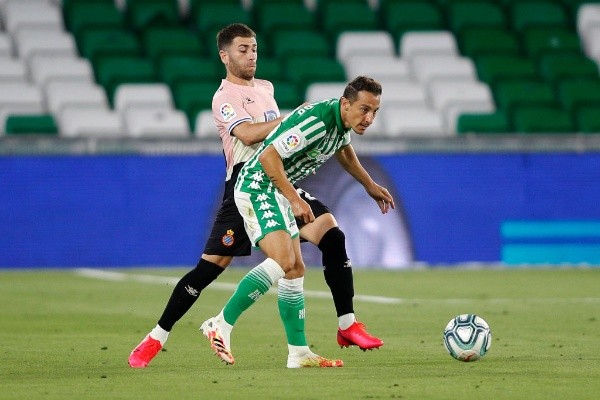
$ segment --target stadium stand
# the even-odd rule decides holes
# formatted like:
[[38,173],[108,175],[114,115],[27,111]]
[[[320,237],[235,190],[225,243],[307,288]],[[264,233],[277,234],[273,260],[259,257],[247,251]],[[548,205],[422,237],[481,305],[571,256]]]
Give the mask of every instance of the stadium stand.
[[[40,131],[51,132],[53,125],[61,136],[95,131],[78,120],[78,113],[70,112],[66,121],[63,115],[78,95],[84,96],[79,103],[97,108],[94,118],[104,112],[111,121],[95,130],[105,133],[120,126],[124,135],[154,135],[131,115],[124,115],[130,107],[121,105],[120,86],[162,85],[161,92],[170,91],[173,112],[184,113],[187,128],[178,121],[173,131],[199,136],[213,132],[204,111],[209,110],[212,96],[223,74],[214,39],[219,27],[234,21],[247,23],[257,31],[261,57],[256,76],[274,82],[276,99],[282,109],[293,109],[304,101],[334,94],[322,88],[334,88],[360,74],[370,75],[384,83],[384,103],[378,127],[383,135],[453,135],[457,133],[509,133],[597,132],[600,105],[593,91],[600,83],[600,2],[580,0],[375,0],[26,0],[0,0],[0,85],[9,81],[13,86],[0,96],[0,131],[16,133],[40,123]],[[69,84],[79,89],[68,96],[56,88]],[[181,114],[168,115],[164,120],[181,121]],[[16,86],[23,88],[23,93],[15,93]]]

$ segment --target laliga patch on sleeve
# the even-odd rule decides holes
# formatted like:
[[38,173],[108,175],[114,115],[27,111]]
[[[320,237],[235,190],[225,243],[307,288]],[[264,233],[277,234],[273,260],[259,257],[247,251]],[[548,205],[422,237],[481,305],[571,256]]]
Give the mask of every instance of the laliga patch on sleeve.
[[236,113],[233,107],[230,103],[223,103],[220,107],[220,113],[223,118],[225,122],[227,122],[235,117],[236,117]]
[[280,139],[281,148],[282,148],[285,153],[289,153],[293,151],[300,143],[301,139],[299,135],[295,133],[290,133]]

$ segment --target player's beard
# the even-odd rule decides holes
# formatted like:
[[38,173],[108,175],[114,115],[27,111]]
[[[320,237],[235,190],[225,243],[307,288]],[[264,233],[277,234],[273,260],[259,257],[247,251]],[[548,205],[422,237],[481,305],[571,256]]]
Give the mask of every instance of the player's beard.
[[246,67],[246,68],[242,67],[241,65],[234,61],[230,61],[229,67],[234,76],[235,76],[241,79],[248,80],[248,81],[253,79],[255,74],[255,67],[254,69]]

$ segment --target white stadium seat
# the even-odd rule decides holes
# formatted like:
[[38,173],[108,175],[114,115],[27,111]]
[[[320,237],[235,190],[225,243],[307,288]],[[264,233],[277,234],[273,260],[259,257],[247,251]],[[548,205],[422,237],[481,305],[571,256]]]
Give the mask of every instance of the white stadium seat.
[[15,82],[9,83],[0,81],[0,126],[4,128],[6,119],[9,115],[20,114],[39,114],[45,112],[42,90],[31,83],[21,82]]
[[388,31],[367,31],[363,32],[351,31],[340,33],[337,40],[336,47],[336,53],[337,59],[341,62],[345,62],[348,58],[359,55],[370,57],[373,56],[394,56],[395,52],[394,43],[392,37]]
[[392,105],[398,107],[425,107],[427,104],[427,92],[425,86],[415,81],[381,81],[382,87],[382,107],[391,107]]
[[325,82],[321,83],[313,83],[308,86],[306,91],[305,100],[310,103],[332,98],[340,98],[342,95],[346,86],[346,83],[336,83],[332,82],[330,83]]
[[600,4],[590,2],[590,3],[581,5],[578,10],[576,23],[577,25],[577,30],[581,38],[585,38],[587,36],[588,30],[595,26],[600,26]]
[[102,87],[94,83],[82,82],[76,81],[72,82],[60,81],[52,81],[46,87],[45,93],[49,111],[54,114],[58,114],[65,108],[70,106],[85,107],[108,109],[109,105],[105,91]]
[[403,34],[400,41],[400,46],[399,53],[402,58],[409,58],[417,54],[432,54],[430,53],[439,54],[459,55],[455,37],[450,31],[410,31]]
[[125,124],[125,130],[129,136],[138,137],[142,136],[183,137],[190,137],[190,131],[186,115],[181,111],[169,109],[155,109],[129,108],[124,111],[123,116]]
[[382,55],[378,55],[370,57],[358,56],[349,57],[344,63],[347,79],[350,80],[360,75],[365,75],[373,78],[379,81],[390,81],[411,80],[409,66],[406,60],[394,56]]
[[31,27],[42,28],[65,29],[64,27],[61,10],[57,5],[45,0],[11,0],[4,3],[2,8],[3,22],[5,30],[13,34],[22,29]]
[[32,78],[35,83],[42,86],[46,86],[50,81],[82,81],[92,83],[94,79],[92,67],[88,59],[82,58],[75,58],[68,56],[36,55],[31,58],[29,62]]
[[459,104],[484,103],[493,104],[493,100],[491,91],[488,85],[481,82],[455,81],[434,81],[428,87],[428,93],[430,98],[430,102],[436,110],[443,111],[447,108],[454,105]]
[[12,41],[10,35],[0,31],[0,57],[11,57],[14,55],[13,50]]
[[426,83],[437,79],[448,80],[466,80],[475,81],[477,78],[476,70],[473,62],[470,58],[441,54],[417,54],[411,58],[410,63],[412,74],[419,82]]
[[62,31],[50,29],[43,29],[33,28],[31,29],[20,29],[15,36],[16,49],[20,58],[28,59],[34,55],[40,54],[60,56],[67,56],[76,57],[77,52],[73,36],[69,33]]
[[124,111],[130,108],[150,107],[155,108],[170,109],[174,109],[174,104],[171,91],[166,84],[157,83],[155,84],[125,84],[119,85],[115,93],[115,100],[114,98],[115,109],[119,111]]
[[444,129],[444,124],[442,115],[436,111],[426,107],[412,108],[393,107],[381,108],[379,117],[383,119],[383,123],[385,127],[387,135],[392,137],[409,136],[441,136],[447,134]]
[[61,112],[58,118],[59,135],[67,137],[86,136],[122,137],[124,129],[121,117],[117,112],[106,109],[98,108],[87,108],[69,107]]
[[0,82],[26,82],[28,78],[27,73],[27,69],[25,63],[19,59],[12,58],[0,57]]
[[214,122],[212,110],[201,110],[197,115],[195,121],[194,134],[198,137],[209,137],[218,138],[219,134]]

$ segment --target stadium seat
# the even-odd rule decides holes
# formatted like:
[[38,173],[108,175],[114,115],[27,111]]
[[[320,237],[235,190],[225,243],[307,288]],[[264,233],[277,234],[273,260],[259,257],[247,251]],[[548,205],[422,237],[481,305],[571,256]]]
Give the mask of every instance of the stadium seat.
[[586,37],[590,29],[594,27],[600,26],[600,4],[591,2],[588,4],[584,4],[579,7],[576,17],[576,26],[580,37]]
[[46,102],[49,110],[52,114],[57,115],[64,109],[68,107],[88,107],[93,108],[108,109],[108,101],[106,93],[99,85],[92,83],[75,81],[75,82],[52,81],[46,86],[45,93]]
[[396,0],[385,0],[381,2],[379,9],[379,17],[383,25],[391,34],[396,42],[405,33],[411,31],[435,31],[444,29],[444,18],[442,12],[436,4],[422,1]]
[[530,28],[523,35],[523,43],[526,53],[532,58],[537,58],[544,54],[551,53],[555,54],[560,53],[566,53],[581,54],[581,44],[578,36],[574,33],[567,29],[547,28]]
[[509,120],[505,112],[501,111],[498,111],[493,113],[473,113],[475,114],[464,113],[459,116],[457,122],[457,133],[461,134],[472,133],[481,133],[485,134],[489,133],[493,134],[498,133],[510,133],[511,131]]
[[290,57],[286,60],[287,78],[295,85],[303,98],[307,84],[318,82],[342,82],[346,80],[345,70],[341,64],[334,59],[327,57],[301,57],[296,56]]
[[29,64],[32,79],[38,85],[45,86],[50,82],[56,80],[75,80],[89,82],[94,82],[93,70],[89,60],[82,58],[77,58],[61,56],[49,56],[42,55],[32,57]]
[[156,61],[167,55],[176,55],[201,56],[205,53],[204,46],[194,32],[183,28],[175,27],[161,27],[157,28],[149,28],[143,34],[142,44],[146,55]]
[[559,83],[557,92],[559,101],[562,107],[574,114],[576,113],[579,108],[592,106],[600,109],[600,80],[595,79],[593,80],[567,80]]
[[135,137],[146,137],[150,136],[171,137],[187,137],[191,134],[187,118],[183,112],[171,109],[135,108],[130,108],[123,111],[123,116],[126,133],[130,136]]
[[539,64],[540,74],[545,79],[555,82],[569,78],[574,79],[598,79],[600,76],[599,71],[599,67],[596,63],[582,55],[574,54],[549,54],[541,56]]
[[[223,67],[216,61],[202,57],[192,56],[165,56],[160,60],[158,68],[158,75],[160,80],[173,87],[182,82],[200,82],[204,81],[217,83],[221,78]],[[265,60],[260,59],[260,68],[263,69]]]
[[74,39],[70,33],[65,32],[54,29],[28,28],[20,28],[14,37],[17,53],[19,57],[26,60],[33,56],[39,54],[69,56],[75,57],[77,53]]
[[[284,74],[283,69],[282,60],[272,57],[264,57],[261,55],[259,59],[256,75],[257,78],[264,79],[271,81],[280,81],[284,79]],[[219,64],[218,71],[222,71],[224,68],[220,62]],[[225,72],[219,72],[223,74]]]
[[305,100],[304,96],[304,92],[300,93],[300,91],[295,84],[286,81],[273,81],[274,89],[275,91],[274,96],[279,108],[282,109],[294,109],[302,104]]
[[360,75],[364,75],[369,76],[379,81],[402,81],[411,79],[409,65],[406,60],[393,56],[377,56],[363,57],[358,55],[348,59],[344,63],[347,79],[350,80]]
[[45,112],[42,90],[38,86],[28,82],[0,82],[0,110],[5,116],[12,113],[19,114],[35,114]]
[[14,35],[21,29],[41,29],[61,31],[64,28],[61,10],[55,5],[48,1],[39,0],[17,1],[8,1],[3,4],[3,23],[6,31]]
[[399,108],[395,109],[388,106],[381,109],[377,118],[381,118],[386,131],[387,136],[395,137],[406,136],[440,136],[445,135],[443,119],[441,115],[436,111],[426,107],[414,108]]
[[25,83],[28,79],[28,75],[26,66],[25,62],[19,59],[14,58],[10,57],[11,58],[0,57],[0,82],[21,82]]
[[10,135],[33,134],[44,134],[55,135],[59,133],[54,119],[52,115],[44,114],[37,114],[35,115],[9,115],[6,120],[5,133]]
[[219,137],[219,133],[214,122],[212,110],[203,110],[197,114],[194,125],[194,135],[198,137],[217,138]]
[[410,61],[411,74],[420,82],[424,84],[437,79],[448,80],[464,80],[473,81],[477,79],[477,75],[473,61],[469,58],[463,57],[458,57],[453,55],[419,54],[412,57]]
[[332,98],[340,98],[343,94],[344,90],[346,86],[346,83],[340,82],[338,83],[316,83],[310,84],[307,88],[306,93],[305,100],[310,103]]
[[212,109],[212,99],[221,82],[193,82],[189,83],[185,82],[181,82],[173,87],[173,97],[175,102],[176,108],[185,112],[189,120],[190,126],[194,124],[197,114],[203,110]]
[[125,20],[129,27],[135,31],[141,32],[151,27],[176,26],[180,23],[178,3],[177,0],[127,0],[125,11]]
[[568,112],[560,108],[544,106],[517,106],[512,114],[514,129],[519,133],[570,133],[575,132],[575,126]]
[[538,27],[568,28],[568,24],[567,15],[564,8],[559,4],[551,0],[525,0],[512,3],[510,10],[510,17],[513,29],[520,32],[524,32],[527,28]]
[[168,85],[157,83],[155,84],[123,84],[118,87],[115,93],[114,102],[114,109],[118,111],[123,112],[133,108],[174,109],[174,104],[172,95]]
[[124,27],[124,14],[118,9],[113,1],[105,1],[83,2],[84,1],[75,3],[70,6],[63,5],[66,25],[71,32],[77,37],[86,29],[95,28],[99,28],[120,29]]
[[386,108],[401,108],[405,107],[410,108],[418,108],[427,106],[427,94],[425,86],[415,81],[381,81],[383,93],[382,96]]
[[78,40],[79,51],[82,56],[88,58],[95,67],[100,58],[107,56],[139,56],[142,52],[141,46],[136,36],[132,33],[125,30],[110,28],[91,28],[84,31],[80,36]]
[[244,9],[240,1],[229,1],[207,2],[203,0],[197,1],[192,5],[191,18],[192,25],[208,39],[212,46],[215,42],[215,35],[211,34],[219,30],[228,24],[235,22],[243,23],[248,25],[251,24],[250,13]]
[[[294,29],[289,30],[280,30],[271,40],[271,51],[275,58],[282,60],[291,56],[298,56],[303,55],[310,56],[331,57],[332,53],[329,42],[325,36],[314,30]],[[258,62],[263,63],[262,60]]]
[[475,81],[438,81],[429,82],[427,89],[428,93],[429,102],[438,112],[443,112],[450,107],[457,105],[481,105],[480,111],[488,110],[489,111],[494,109],[494,104],[492,94],[489,86],[483,83]]
[[348,32],[343,32],[338,36],[336,44],[336,56],[339,61],[344,63],[350,58],[357,56],[369,57],[376,56],[380,56],[395,57],[395,46],[391,35],[385,31],[368,31],[360,32],[350,31]]
[[589,28],[587,32],[587,37],[583,40],[585,40],[584,45],[585,53],[588,57],[596,62],[600,67],[600,25]]
[[546,82],[531,80],[515,80],[511,81],[500,82],[496,85],[494,93],[498,107],[510,111],[515,105],[536,105],[557,106],[557,101],[554,92],[554,88],[550,83]]
[[13,49],[11,37],[7,33],[0,31],[0,57],[12,57],[13,55]]
[[69,107],[59,114],[58,120],[58,124],[60,136],[68,137],[87,136],[112,137],[119,137],[123,136],[124,128],[121,117],[117,112],[106,109],[98,108],[87,108]]
[[255,12],[257,19],[258,32],[266,37],[273,37],[277,31],[282,31],[296,29],[314,30],[316,27],[314,15],[302,4],[294,2],[277,2],[265,4],[261,6],[255,6]]
[[417,54],[426,53],[439,53],[453,55],[458,55],[458,50],[455,37],[450,31],[424,31],[422,32],[407,32],[401,37],[399,47],[400,45],[399,52],[400,56],[407,59]]
[[366,0],[362,1],[354,1],[338,0],[336,1],[329,1],[321,7],[319,12],[321,29],[335,42],[340,34],[345,31],[370,31],[377,30],[378,26],[378,21],[375,11],[371,9]]
[[503,28],[507,26],[506,16],[501,5],[492,2],[470,1],[462,1],[458,2],[451,2],[448,6],[448,17],[450,29],[456,34],[460,34],[464,30],[468,28],[479,28],[483,27],[490,28]]
[[538,78],[537,70],[535,62],[528,58],[518,56],[504,55],[486,55],[477,58],[475,62],[479,78],[484,81],[493,86],[499,81],[504,80],[518,79],[520,80],[525,79],[534,80]]
[[99,60],[96,66],[95,70],[97,82],[104,87],[112,103],[116,89],[120,84],[129,83],[153,83],[157,82],[157,74],[154,65],[149,59],[138,57],[129,57],[125,56],[121,57],[113,56],[115,57],[105,57]]
[[576,114],[576,121],[580,132],[585,133],[593,133],[600,134],[600,105],[595,107],[583,107],[578,110]]
[[510,31],[505,29],[487,28],[470,28],[462,31],[459,42],[462,54],[469,57],[476,58],[482,55],[517,55],[520,50],[519,42],[516,36]]

